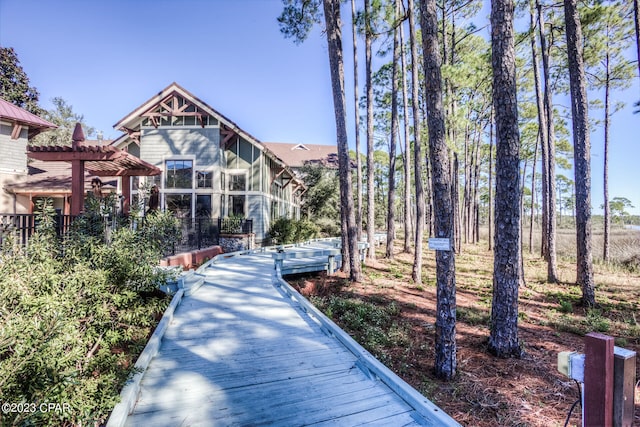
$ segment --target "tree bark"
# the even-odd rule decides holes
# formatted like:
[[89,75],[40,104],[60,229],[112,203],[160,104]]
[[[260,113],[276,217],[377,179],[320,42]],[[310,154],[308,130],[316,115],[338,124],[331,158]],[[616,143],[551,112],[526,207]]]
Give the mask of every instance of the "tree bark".
[[534,151],[533,166],[532,170],[531,187],[531,206],[530,210],[529,239],[529,253],[532,254],[533,252],[533,233],[535,213],[536,191],[535,186],[536,172],[536,168],[539,142],[540,140],[540,134],[538,134]]
[[633,0],[634,16],[635,39],[636,43],[636,60],[638,68],[639,76],[640,74],[640,0]]
[[[392,74],[391,107],[391,129],[389,153],[388,199],[387,210],[387,227],[386,258],[390,259],[394,259],[393,246],[395,235],[395,204],[396,182],[395,178],[397,137],[398,133],[398,66],[400,54],[399,43],[399,31],[397,27],[394,30]],[[395,11],[394,18],[398,16],[397,7],[399,3],[395,0]]]
[[408,11],[410,38],[411,54],[412,111],[414,127],[414,180],[416,200],[416,215],[414,259],[412,274],[412,278],[416,284],[420,285],[422,282],[422,253],[424,229],[426,223],[425,212],[425,198],[423,186],[422,167],[422,154],[421,131],[419,101],[419,77],[417,43],[416,36],[415,9],[413,0],[408,0]]
[[359,243],[362,238],[362,215],[363,211],[362,180],[362,163],[360,153],[360,130],[359,97],[358,70],[357,40],[356,15],[355,0],[351,0],[352,22],[353,49],[354,93],[354,120],[355,140],[356,162],[356,186],[357,200],[356,215],[357,237]]
[[493,151],[494,129],[494,113],[492,107],[491,111],[490,126],[489,149],[488,181],[488,191],[489,195],[488,206],[488,250],[491,251],[493,250],[493,212],[492,208],[493,204],[493,186],[492,182],[493,174]]
[[350,280],[354,282],[361,282],[361,269],[358,251],[357,230],[354,211],[347,135],[346,124],[346,105],[344,85],[344,71],[341,32],[340,0],[324,0],[324,7],[329,58],[333,95],[336,125],[341,195],[341,211],[347,227],[347,245],[348,249],[347,258],[343,258],[343,264],[348,261],[350,268]]
[[[539,14],[542,12],[539,3],[537,8],[535,7],[534,0],[530,0],[529,3],[531,38],[532,62],[536,97],[536,101],[538,121],[538,137],[536,143],[534,158],[534,164],[531,187],[532,195],[531,216],[529,242],[529,252],[532,254],[533,238],[535,180],[535,173],[537,160],[538,144],[542,147],[542,198],[543,214],[542,239],[544,242],[547,232],[547,192],[545,187],[546,179],[546,150],[548,138],[547,134],[546,113],[543,98],[539,68],[538,51],[535,33],[536,23],[541,24],[541,18],[534,17],[534,9]],[[541,250],[544,256],[546,252],[546,243],[541,243]],[[542,39],[543,31],[539,29],[539,33]],[[546,46],[546,41],[540,43]]]
[[514,5],[512,0],[493,0],[491,7],[493,88],[493,97],[496,127],[496,174],[493,300],[491,314],[491,328],[489,340],[489,351],[500,357],[520,357],[522,353],[518,337],[518,293],[521,280],[520,261],[520,189],[519,152],[520,148],[516,88],[514,33]]
[[372,260],[376,260],[375,245],[375,206],[374,163],[374,129],[373,106],[372,60],[372,35],[370,9],[370,0],[364,0],[365,20],[365,52],[366,96],[367,126],[366,136],[367,140],[366,169],[367,169],[367,238],[369,247],[368,252],[368,258]]
[[582,288],[582,303],[590,307],[595,306],[595,292],[592,261],[591,210],[590,190],[591,186],[590,155],[590,140],[588,124],[588,111],[586,91],[586,83],[582,51],[582,33],[577,6],[577,0],[564,0],[565,19],[572,109],[574,150],[575,188],[577,254],[577,284]]
[[407,72],[404,35],[403,22],[399,26],[400,33],[401,59],[402,89],[404,125],[403,127],[404,133],[405,148],[404,153],[404,233],[404,240],[403,251],[406,253],[411,253],[411,241],[413,240],[412,223],[412,214],[413,209],[411,205],[411,151],[409,133],[410,124],[408,95],[407,78]]
[[542,135],[542,149],[543,172],[542,176],[543,188],[543,231],[542,242],[543,254],[547,263],[547,281],[551,283],[557,283],[556,229],[556,200],[555,177],[555,132],[553,118],[553,110],[550,77],[550,69],[549,52],[544,27],[544,19],[540,2],[538,2],[538,21],[542,55],[544,82],[543,104],[545,131]]
[[609,52],[607,48],[604,61],[606,69],[605,86],[605,101],[604,124],[604,150],[603,181],[604,213],[604,231],[603,254],[603,258],[604,262],[608,263],[610,259],[610,206],[609,199],[608,176],[609,139],[610,127],[610,75]]
[[[453,213],[451,195],[451,176],[448,150],[445,139],[444,111],[442,97],[441,60],[438,47],[436,7],[435,0],[421,0],[421,19],[425,81],[425,93],[427,100],[427,118],[429,137],[429,147],[435,210],[435,233],[437,237],[452,240],[453,225]],[[453,250],[447,251],[436,251],[437,291],[436,338],[435,371],[437,376],[447,380],[454,377],[457,369],[456,320],[455,255]]]

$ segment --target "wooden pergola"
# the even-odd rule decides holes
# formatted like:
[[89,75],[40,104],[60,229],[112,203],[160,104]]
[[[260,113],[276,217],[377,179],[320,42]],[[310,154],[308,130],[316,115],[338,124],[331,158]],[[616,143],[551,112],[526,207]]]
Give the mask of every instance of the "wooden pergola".
[[82,212],[84,203],[84,184],[85,170],[93,175],[101,177],[120,177],[123,200],[123,210],[125,214],[129,212],[131,197],[131,176],[155,176],[161,174],[160,169],[125,151],[109,145],[105,146],[97,145],[91,146],[83,144],[85,138],[81,125],[77,123],[73,133],[72,146],[29,146],[27,154],[29,158],[45,161],[62,161],[71,163],[72,177],[71,215],[78,215]]

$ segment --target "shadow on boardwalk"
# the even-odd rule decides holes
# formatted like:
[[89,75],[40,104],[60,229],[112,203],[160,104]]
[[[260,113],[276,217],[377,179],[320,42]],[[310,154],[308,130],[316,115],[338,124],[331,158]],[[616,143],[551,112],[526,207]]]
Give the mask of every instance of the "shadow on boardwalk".
[[396,392],[367,369],[362,370],[362,358],[352,352],[307,313],[307,308],[299,305],[274,286],[272,253],[265,252],[232,257],[217,262],[204,270],[205,282],[193,295],[184,297],[165,333],[159,350],[142,376],[137,403],[124,425],[181,426],[281,425],[287,426],[332,424],[348,426],[366,424],[391,426],[410,425],[458,425],[442,412],[439,419],[430,419],[399,396]]

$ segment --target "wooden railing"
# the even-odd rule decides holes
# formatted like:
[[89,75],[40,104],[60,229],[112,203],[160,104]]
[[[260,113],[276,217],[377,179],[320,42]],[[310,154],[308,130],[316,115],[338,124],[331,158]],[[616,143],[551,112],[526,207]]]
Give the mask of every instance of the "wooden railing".
[[[37,219],[37,215],[33,214],[0,214],[0,244],[4,243],[7,238],[12,237],[15,239],[15,243],[23,246],[28,244],[28,240],[35,232],[38,224]],[[56,214],[54,217],[56,233],[59,237],[67,233],[74,218],[73,216],[69,215]]]

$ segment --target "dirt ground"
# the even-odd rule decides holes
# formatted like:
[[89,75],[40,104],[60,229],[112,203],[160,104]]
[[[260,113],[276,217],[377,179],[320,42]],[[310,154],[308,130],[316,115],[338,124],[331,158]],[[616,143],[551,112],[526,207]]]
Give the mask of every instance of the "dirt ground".
[[[324,296],[335,295],[360,299],[382,305],[395,301],[400,309],[396,321],[409,331],[410,345],[384,348],[384,361],[391,369],[464,426],[483,427],[510,426],[563,426],[571,407],[578,398],[578,388],[575,382],[557,372],[557,353],[566,350],[583,351],[583,337],[579,334],[562,331],[548,321],[550,314],[559,304],[548,287],[541,291],[542,284],[527,286],[520,291],[519,336],[526,354],[520,359],[500,359],[489,355],[486,349],[489,335],[488,322],[490,312],[491,274],[492,259],[481,251],[469,255],[474,262],[457,261],[457,375],[453,381],[447,382],[436,379],[433,369],[436,296],[433,274],[434,264],[425,264],[425,285],[417,287],[409,278],[413,255],[397,253],[394,260],[367,261],[365,268],[365,281],[352,285],[340,274],[329,277],[323,274],[290,279],[291,283],[303,294]],[[568,425],[581,425],[581,408],[577,404]],[[640,351],[639,339],[635,338],[625,340],[625,347],[635,351]],[[640,425],[640,393],[636,390],[635,425]],[[640,275],[630,278],[640,289]],[[573,307],[578,317],[582,308]]]

